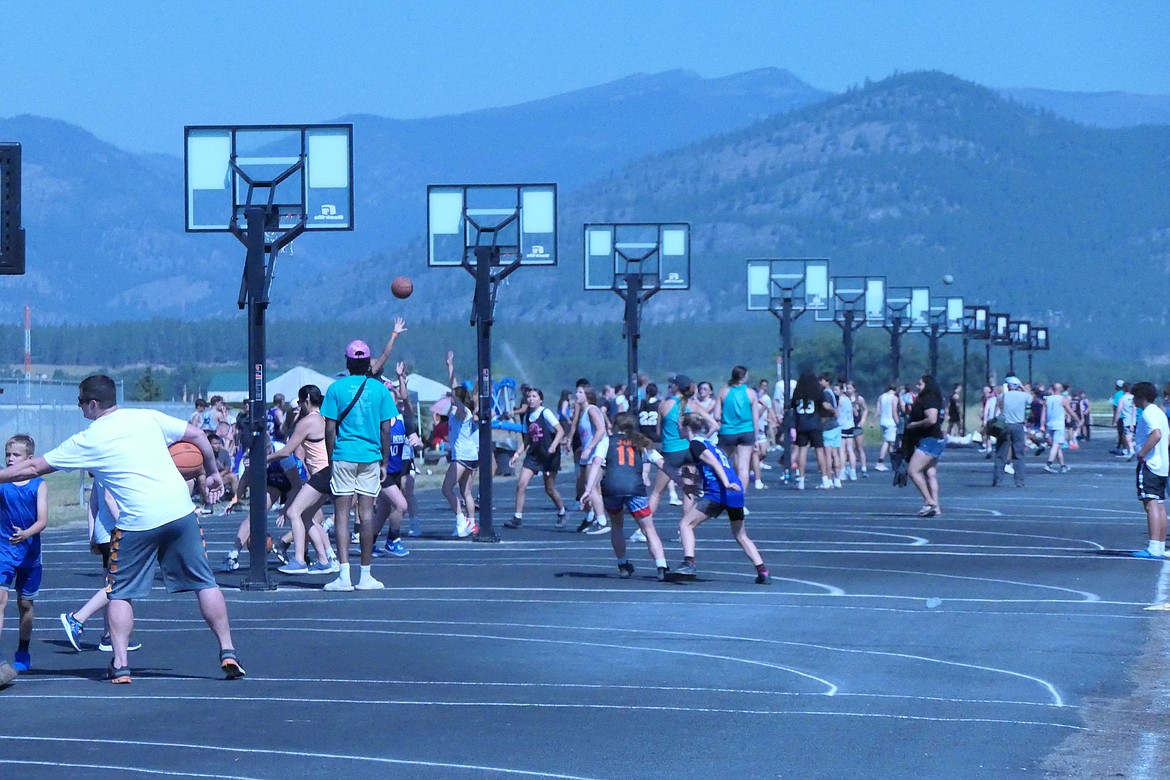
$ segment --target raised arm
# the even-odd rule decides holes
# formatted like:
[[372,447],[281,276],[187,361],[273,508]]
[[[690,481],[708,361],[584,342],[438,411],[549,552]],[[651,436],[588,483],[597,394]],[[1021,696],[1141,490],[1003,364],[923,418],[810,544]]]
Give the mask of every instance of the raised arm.
[[375,376],[379,376],[390,357],[393,351],[394,345],[399,335],[407,331],[407,327],[403,318],[399,317],[395,319],[393,331],[382,353],[371,365],[371,373]]

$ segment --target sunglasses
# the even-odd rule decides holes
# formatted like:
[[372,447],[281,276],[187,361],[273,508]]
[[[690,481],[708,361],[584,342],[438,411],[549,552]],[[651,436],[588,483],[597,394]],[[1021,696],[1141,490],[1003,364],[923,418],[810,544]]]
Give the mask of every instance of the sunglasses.
[[85,407],[88,404],[97,400],[93,398],[88,398],[78,397],[78,407],[81,408]]

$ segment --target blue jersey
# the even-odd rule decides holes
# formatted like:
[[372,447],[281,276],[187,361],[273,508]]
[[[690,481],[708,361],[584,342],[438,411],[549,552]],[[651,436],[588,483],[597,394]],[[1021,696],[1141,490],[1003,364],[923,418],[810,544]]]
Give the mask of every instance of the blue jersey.
[[396,415],[391,422],[390,447],[387,465],[387,474],[400,474],[403,469],[403,453],[407,440],[403,415]]
[[[744,504],[744,496],[741,483],[737,473],[731,465],[722,450],[707,440],[691,439],[690,446],[692,459],[700,466],[703,484],[701,498],[731,508],[742,508]],[[701,460],[701,456],[704,450],[713,454],[719,462],[725,472],[728,482],[733,485],[740,485],[740,491],[730,491],[724,487],[718,478],[714,468]]]
[[31,528],[37,520],[37,494],[40,486],[43,482],[42,478],[37,477],[22,485],[7,483],[0,484],[0,558],[16,567],[37,565],[40,561],[41,543],[39,534],[15,545],[8,541],[16,530]]

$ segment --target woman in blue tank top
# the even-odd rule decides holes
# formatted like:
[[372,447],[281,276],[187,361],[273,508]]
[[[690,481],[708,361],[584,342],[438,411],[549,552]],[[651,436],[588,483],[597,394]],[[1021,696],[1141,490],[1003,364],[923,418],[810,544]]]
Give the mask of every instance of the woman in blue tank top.
[[752,452],[755,446],[755,432],[758,427],[759,406],[757,393],[746,385],[748,369],[738,364],[732,370],[727,386],[720,391],[717,397],[714,417],[720,421],[719,434],[719,447],[726,453],[743,485],[747,485]]

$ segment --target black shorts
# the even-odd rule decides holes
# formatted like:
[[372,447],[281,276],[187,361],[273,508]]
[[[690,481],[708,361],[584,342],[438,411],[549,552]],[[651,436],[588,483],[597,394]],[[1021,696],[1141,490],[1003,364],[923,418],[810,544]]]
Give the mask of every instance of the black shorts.
[[320,494],[326,496],[331,495],[331,490],[330,486],[331,478],[331,465],[326,467],[312,475],[306,484]]
[[392,473],[387,473],[386,478],[381,483],[381,488],[384,489],[391,487],[397,487],[401,489],[403,475],[402,471]]
[[1136,486],[1139,500],[1155,500],[1161,502],[1165,501],[1167,477],[1154,474],[1144,462],[1138,465],[1136,472]]
[[818,430],[804,431],[798,430],[796,434],[796,446],[803,447],[811,446],[815,448],[819,449],[824,447],[824,431],[819,429]]
[[111,546],[111,542],[106,542],[104,543],[98,543],[97,546],[100,552],[102,559],[102,563],[103,569],[108,569],[110,564]]
[[714,518],[726,511],[730,522],[742,522],[745,518],[744,509],[741,507],[731,507],[715,502],[708,500],[704,500],[695,506],[700,511],[709,518]]
[[754,446],[756,438],[753,432],[748,431],[743,433],[731,434],[726,434],[720,433],[718,436],[718,442],[720,447],[744,446]]
[[556,453],[547,454],[533,451],[529,451],[526,455],[522,467],[535,473],[554,474],[559,473],[561,466],[561,458],[559,449]]

